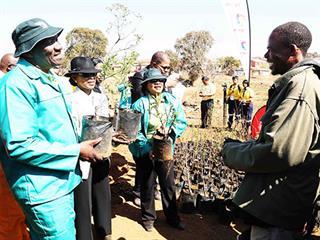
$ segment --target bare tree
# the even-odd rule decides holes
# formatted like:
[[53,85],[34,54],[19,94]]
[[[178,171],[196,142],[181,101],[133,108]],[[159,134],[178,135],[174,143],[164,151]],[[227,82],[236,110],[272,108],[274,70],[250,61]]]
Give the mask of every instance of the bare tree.
[[125,54],[135,48],[139,44],[142,39],[142,35],[136,33],[136,27],[138,23],[142,18],[140,15],[130,10],[124,4],[115,3],[105,9],[108,11],[110,17],[108,26],[106,31],[109,36],[115,36],[109,47],[108,52],[109,55],[119,55],[120,53]]
[[[108,24],[106,32],[110,40],[110,44],[107,50],[107,55],[102,69],[105,78],[113,78],[117,80],[117,83],[123,82],[127,80],[127,76],[130,72],[136,62],[138,55],[138,53],[134,51],[135,47],[139,44],[142,39],[141,35],[136,33],[136,28],[138,24],[141,19],[140,15],[130,10],[124,5],[116,3],[106,8],[108,15]],[[113,91],[112,89],[109,90]]]

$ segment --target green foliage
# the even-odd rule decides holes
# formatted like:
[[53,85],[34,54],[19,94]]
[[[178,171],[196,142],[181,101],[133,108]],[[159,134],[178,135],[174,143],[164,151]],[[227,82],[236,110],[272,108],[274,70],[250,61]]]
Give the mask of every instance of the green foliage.
[[63,66],[68,69],[71,59],[77,56],[81,56],[103,58],[106,54],[106,49],[108,42],[106,37],[101,30],[96,30],[88,28],[77,27],[72,30],[67,34],[66,39],[66,43],[67,45],[65,54],[65,58]]
[[124,5],[116,3],[106,8],[108,15],[108,21],[107,34],[110,41],[110,44],[107,50],[107,55],[104,60],[104,63],[102,67],[102,73],[105,79],[112,78],[115,84],[111,85],[107,83],[103,84],[108,92],[112,94],[117,93],[117,85],[124,83],[128,84],[128,76],[132,71],[133,68],[136,63],[139,54],[134,49],[139,44],[142,39],[141,35],[137,34],[135,28],[141,18],[140,15],[130,10]]
[[120,58],[116,55],[111,55],[106,57],[104,63],[102,67],[102,73],[105,79],[110,78],[111,78],[115,79],[118,84],[126,82],[128,74],[132,71],[132,68],[136,62],[138,57],[138,53],[134,51],[133,51],[126,55],[125,56]]
[[217,60],[217,64],[220,69],[226,74],[228,75],[232,75],[236,69],[240,67],[241,64],[240,60],[237,59],[231,56],[225,56],[227,57],[222,57]]
[[[102,82],[102,84],[107,93],[112,94],[110,95],[115,95],[115,103],[119,101],[120,96],[118,93],[118,85],[123,83],[130,87],[128,80],[128,76],[131,73],[132,69],[136,62],[138,57],[138,53],[134,51],[132,51],[132,52],[125,56],[121,58],[120,58],[116,55],[109,56],[105,58],[104,63],[102,66],[102,75],[105,80],[106,78],[106,80]],[[112,78],[112,84],[110,84],[109,80],[111,80]]]
[[185,70],[188,71],[190,80],[193,82],[202,74],[204,73],[203,69],[206,61],[206,55],[211,48],[213,44],[214,40],[210,33],[207,31],[191,31],[181,38],[176,40],[175,47],[177,53],[180,59],[180,64],[181,70]]

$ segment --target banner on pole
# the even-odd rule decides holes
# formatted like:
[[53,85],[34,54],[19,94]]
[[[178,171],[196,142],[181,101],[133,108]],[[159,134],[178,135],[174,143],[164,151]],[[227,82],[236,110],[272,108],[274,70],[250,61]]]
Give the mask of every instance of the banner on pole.
[[246,0],[221,0],[223,6],[227,17],[229,21],[236,39],[237,43],[237,47],[239,51],[241,64],[243,68],[246,79],[250,80],[250,67],[251,51],[250,22],[248,8]]

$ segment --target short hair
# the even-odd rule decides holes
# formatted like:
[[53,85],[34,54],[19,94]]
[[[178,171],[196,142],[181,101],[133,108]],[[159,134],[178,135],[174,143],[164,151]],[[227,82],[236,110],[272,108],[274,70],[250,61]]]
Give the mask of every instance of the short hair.
[[238,80],[240,78],[236,75],[232,77],[232,80],[236,80],[234,79]]
[[166,59],[164,58],[168,58],[168,55],[163,51],[159,51],[155,52],[152,56],[151,60],[151,64],[154,63],[158,64],[162,62],[164,60]]
[[210,79],[206,76],[202,76],[202,81],[206,81]]
[[302,50],[304,56],[306,54],[312,42],[312,35],[310,31],[304,24],[297,22],[287,22],[287,23],[280,25],[273,30],[272,33],[277,33],[282,43],[286,46],[290,46],[294,43],[298,48]]

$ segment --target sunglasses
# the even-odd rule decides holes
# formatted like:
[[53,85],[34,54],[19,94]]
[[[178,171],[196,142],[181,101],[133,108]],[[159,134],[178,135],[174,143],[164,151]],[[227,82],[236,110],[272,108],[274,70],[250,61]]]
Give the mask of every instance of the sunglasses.
[[90,78],[95,77],[98,75],[95,73],[80,73],[78,74],[84,78]]
[[162,66],[160,65],[161,68],[165,71],[170,69],[170,66]]
[[152,83],[156,83],[159,82],[164,83],[165,81],[165,79],[153,79],[148,82]]

